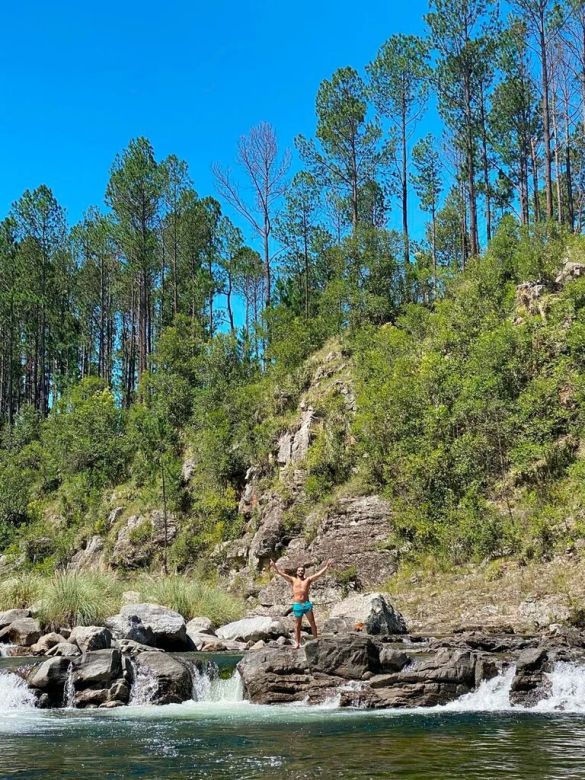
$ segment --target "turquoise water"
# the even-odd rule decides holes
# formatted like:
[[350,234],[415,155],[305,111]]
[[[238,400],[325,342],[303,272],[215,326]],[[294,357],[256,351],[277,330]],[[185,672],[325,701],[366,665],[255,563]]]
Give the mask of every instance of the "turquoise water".
[[225,673],[196,674],[192,702],[161,707],[144,704],[113,710],[37,710],[29,691],[18,676],[0,670],[0,778],[79,780],[89,778],[213,779],[222,780],[341,778],[351,780],[382,778],[408,780],[585,780],[585,667],[560,663],[550,675],[552,696],[532,711],[509,707],[509,692],[514,669],[482,684],[478,690],[445,707],[426,710],[369,712],[339,709],[334,699],[318,707],[298,705],[272,707],[252,705],[242,700],[238,675],[229,676],[232,662],[224,661]]
[[219,779],[286,778],[400,778],[411,780],[489,780],[493,778],[565,780],[585,778],[585,717],[580,715],[489,713],[370,714],[336,710],[314,710],[299,707],[205,706],[194,703],[167,707],[101,713],[17,713],[0,721],[0,777],[77,779],[82,778],[208,778]]

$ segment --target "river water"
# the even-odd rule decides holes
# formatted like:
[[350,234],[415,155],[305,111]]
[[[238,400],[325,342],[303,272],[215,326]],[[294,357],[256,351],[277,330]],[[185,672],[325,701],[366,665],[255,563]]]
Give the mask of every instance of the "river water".
[[242,780],[261,778],[309,779],[338,777],[345,779],[398,778],[405,780],[517,780],[585,780],[585,669],[560,663],[551,675],[552,697],[531,711],[511,707],[507,698],[513,671],[482,685],[479,690],[448,706],[424,710],[368,712],[338,708],[335,699],[317,707],[298,705],[271,707],[252,705],[242,700],[241,683],[236,673],[223,680],[215,674],[196,677],[193,702],[157,707],[144,703],[146,686],[134,693],[132,706],[109,711],[87,710],[42,711],[35,709],[29,693],[16,675],[0,669],[0,778],[41,778],[45,779],[126,778]]

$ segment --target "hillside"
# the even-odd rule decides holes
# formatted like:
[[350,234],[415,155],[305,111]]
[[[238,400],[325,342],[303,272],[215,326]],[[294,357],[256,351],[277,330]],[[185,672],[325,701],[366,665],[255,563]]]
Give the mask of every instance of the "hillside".
[[[434,601],[438,590],[457,592],[447,573],[461,571],[462,591],[481,592],[478,582],[497,584],[484,593],[488,602],[514,566],[534,572],[568,550],[577,564],[584,537],[583,361],[585,345],[585,256],[579,239],[527,238],[510,222],[504,222],[488,253],[453,280],[433,308],[409,303],[393,323],[352,328],[328,339],[305,360],[306,332],[297,320],[274,350],[273,366],[259,373],[238,356],[236,341],[223,335],[203,344],[181,320],[164,332],[135,406],[124,412],[110,391],[95,379],[84,380],[61,399],[44,422],[24,411],[0,451],[0,505],[3,577],[17,571],[49,573],[58,568],[116,570],[121,576],[167,568],[222,582],[260,611],[281,610],[288,597],[267,575],[267,561],[278,557],[293,567],[300,559],[311,565],[333,556],[335,573],[321,584],[317,598],[323,609],[351,589],[391,588],[406,613],[421,611],[420,623],[433,623],[421,603]],[[445,571],[445,586],[426,586]],[[515,587],[520,599],[530,597],[530,588]],[[474,622],[460,608],[456,622]],[[558,585],[566,601],[577,597]]]

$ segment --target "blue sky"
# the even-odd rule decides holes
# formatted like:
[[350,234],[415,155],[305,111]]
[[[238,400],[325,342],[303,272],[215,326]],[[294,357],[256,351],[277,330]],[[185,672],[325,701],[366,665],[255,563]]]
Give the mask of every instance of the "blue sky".
[[283,146],[291,146],[296,133],[314,133],[314,99],[320,81],[345,64],[362,69],[389,35],[396,32],[422,33],[427,0],[411,0],[408,4],[379,0],[356,4],[347,0],[298,0],[294,4],[251,0],[239,3],[220,0],[215,2],[107,0],[97,3],[24,0],[4,4],[0,41],[0,88],[3,99],[0,127],[0,217],[6,214],[12,202],[26,189],[46,183],[67,210],[70,223],[76,221],[90,204],[101,205],[112,159],[134,136],[145,135],[151,140],[159,159],[172,152],[187,160],[199,195],[216,194],[210,166],[213,161],[229,163],[233,158],[238,137],[262,119],[274,124]]

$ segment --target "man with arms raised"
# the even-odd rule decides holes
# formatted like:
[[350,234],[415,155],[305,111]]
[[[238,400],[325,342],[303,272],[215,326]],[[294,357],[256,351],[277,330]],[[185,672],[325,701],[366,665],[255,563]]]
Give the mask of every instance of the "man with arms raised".
[[292,576],[279,569],[273,560],[270,564],[272,569],[280,576],[287,580],[292,585],[293,595],[292,611],[296,619],[295,632],[296,648],[299,648],[301,643],[301,627],[303,615],[306,615],[312,630],[313,637],[317,637],[317,628],[313,612],[313,605],[309,599],[309,591],[312,583],[326,572],[333,562],[330,558],[321,569],[311,576],[305,577],[305,567],[301,565],[296,569],[296,576]]

